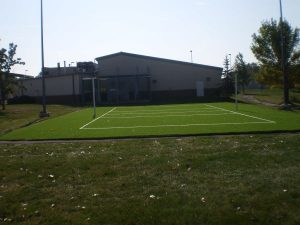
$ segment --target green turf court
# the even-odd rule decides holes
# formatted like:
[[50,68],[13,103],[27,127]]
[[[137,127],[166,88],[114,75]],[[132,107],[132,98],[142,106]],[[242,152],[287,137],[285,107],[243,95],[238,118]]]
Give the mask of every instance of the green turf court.
[[195,104],[184,104],[143,106],[97,107],[97,117],[92,120],[93,109],[88,108],[59,117],[51,119],[23,128],[14,131],[0,137],[3,140],[21,140],[44,139],[102,138],[149,136],[183,135],[206,134],[239,133],[249,132],[280,131],[300,131],[300,112],[287,112],[267,107],[247,104],[239,104],[239,109],[235,112],[235,107],[233,103],[197,103]]

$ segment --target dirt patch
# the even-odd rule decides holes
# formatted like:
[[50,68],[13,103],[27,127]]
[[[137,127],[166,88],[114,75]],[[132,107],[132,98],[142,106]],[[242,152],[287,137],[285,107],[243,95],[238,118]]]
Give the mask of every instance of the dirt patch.
[[243,95],[239,98],[243,101],[249,103],[256,104],[260,104],[272,107],[279,107],[279,105],[272,103],[264,101],[259,100],[252,95]]

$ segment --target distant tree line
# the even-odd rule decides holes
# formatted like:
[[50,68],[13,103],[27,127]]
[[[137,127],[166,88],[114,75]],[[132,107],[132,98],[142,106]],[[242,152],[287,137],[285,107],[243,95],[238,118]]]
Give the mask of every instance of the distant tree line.
[[[246,63],[241,52],[235,58],[234,64],[232,68],[228,68],[229,62],[227,56],[225,57],[223,75],[224,81],[224,85],[228,93],[233,93],[233,88],[234,76],[237,75],[238,80],[238,84],[242,92],[244,92],[246,88],[252,80],[254,80],[261,84],[271,87],[283,87],[283,77],[282,66],[284,65],[285,69],[287,72],[289,79],[288,88],[300,88],[300,32],[298,28],[292,28],[290,24],[285,20],[281,22],[272,19],[269,21],[264,21],[259,29],[258,34],[253,34],[252,39],[251,49],[258,62],[258,63]],[[282,42],[284,51],[283,53],[285,61],[282,63]],[[284,41],[281,41],[281,29],[283,33]]]
[[12,67],[15,65],[19,64],[24,65],[25,63],[21,61],[21,58],[19,58],[15,59],[16,50],[18,46],[10,42],[8,50],[4,48],[0,49],[0,94],[1,100],[2,110],[5,110],[5,103],[8,97],[8,95],[14,92],[16,86],[18,86],[18,82],[15,76],[13,76],[10,72]]
[[260,68],[258,64],[254,63],[247,63],[244,59],[242,53],[237,53],[239,54],[235,57],[233,66],[231,68],[228,56],[225,57],[223,65],[224,65],[223,70],[222,79],[223,77],[223,88],[226,93],[224,94],[226,95],[230,95],[234,92],[234,88],[235,76],[237,76],[237,81],[239,88],[243,94],[244,92],[245,94],[245,90],[248,85],[249,85],[251,81],[256,80],[256,77]]

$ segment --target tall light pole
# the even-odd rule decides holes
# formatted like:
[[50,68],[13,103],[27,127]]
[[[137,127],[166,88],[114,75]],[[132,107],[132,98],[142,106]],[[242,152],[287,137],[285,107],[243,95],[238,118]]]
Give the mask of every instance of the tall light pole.
[[81,80],[91,80],[92,82],[92,88],[93,104],[93,119],[97,118],[96,117],[96,102],[95,87],[95,80],[98,78],[94,77],[89,77],[91,78],[84,78]]
[[42,78],[42,105],[43,107],[41,113],[40,111],[40,116],[41,118],[46,117],[50,116],[49,115],[47,112],[46,108],[46,104],[45,87],[45,76],[44,59],[44,51],[43,34],[43,0],[40,1],[41,7],[41,54],[42,68],[41,72]]
[[[237,75],[235,72],[234,76],[235,92],[235,109],[237,112],[238,108],[238,103],[237,98],[238,90],[237,79]],[[232,63],[231,56],[233,55],[229,54],[229,71],[231,72],[229,72],[232,76]]]
[[289,94],[288,79],[288,75],[286,69],[285,49],[284,43],[283,26],[283,19],[282,6],[282,2],[283,1],[279,0],[280,8],[280,17],[281,41],[281,61],[282,70],[284,81],[284,108],[287,108],[289,103]]
[[[75,80],[74,75],[75,77],[75,71],[72,71],[72,92],[73,100],[73,104],[76,105],[76,101],[75,90]],[[73,63],[74,65],[74,62],[71,62],[70,66],[71,64],[71,68]]]
[[191,58],[191,63],[193,63],[193,52],[194,51],[190,50]]
[[24,94],[24,89],[25,89],[23,85],[23,80],[26,79],[27,74],[28,70],[26,69],[25,68],[25,72],[24,75],[26,76],[23,76],[20,78],[21,82],[21,96],[25,95]]

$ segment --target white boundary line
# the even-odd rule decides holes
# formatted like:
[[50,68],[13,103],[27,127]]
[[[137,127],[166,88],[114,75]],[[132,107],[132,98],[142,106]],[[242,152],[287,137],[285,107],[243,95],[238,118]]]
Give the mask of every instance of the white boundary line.
[[252,124],[262,124],[271,123],[269,122],[246,122],[242,123],[227,123],[209,124],[195,124],[173,125],[158,125],[140,126],[122,127],[113,127],[95,128],[84,128],[82,129],[93,130],[101,130],[118,129],[127,129],[144,128],[151,128],[168,127],[182,127],[199,126],[212,126],[229,125],[235,125]]
[[159,116],[151,114],[153,115],[149,116],[146,116],[148,115],[142,116],[143,115],[139,116],[116,116],[112,114],[113,116],[104,117],[107,118],[124,119],[128,119],[143,118],[153,118],[170,117],[188,117],[204,115],[211,116],[209,115],[214,116],[223,115],[234,114],[232,113],[226,113],[210,114],[206,114],[202,113],[204,114],[199,114],[177,115],[179,114],[175,115],[161,115]]
[[118,113],[132,113],[130,114],[139,113],[144,113],[151,112],[149,113],[160,112],[170,112],[168,111],[174,112],[178,112],[195,111],[216,111],[216,109],[208,108],[194,108],[192,109],[171,109],[155,110],[156,109],[150,110],[134,110],[130,111],[124,110],[118,110]]
[[215,112],[219,112],[222,110],[214,109],[211,109],[207,110],[193,110],[187,111],[189,110],[181,111],[158,111],[154,110],[152,111],[138,112],[140,111],[126,112],[118,111],[110,114],[113,115],[147,115],[164,114],[168,114],[172,113],[175,114],[192,113],[204,113]]
[[105,113],[93,120],[81,127],[80,130],[83,129],[87,129],[89,128],[85,128],[85,127],[99,119],[103,117],[116,109],[118,107],[115,107],[109,111]]
[[206,104],[204,105],[217,109],[233,113],[234,114],[236,114],[252,118],[268,122],[269,123],[275,123],[277,122],[273,121],[257,117],[248,115],[246,114],[240,113],[225,109],[219,107],[213,106]]
[[[120,129],[127,129],[144,128],[148,128],[169,127],[180,127],[201,126],[212,126],[229,125],[233,125],[254,124],[262,124],[271,123],[275,123],[277,122],[273,121],[245,114],[237,112],[236,112],[222,108],[205,104],[207,106],[211,108],[216,109],[227,112],[229,112],[230,113],[218,114],[214,114],[216,115],[235,114],[240,115],[251,118],[263,121],[264,122],[252,122],[232,123],[225,123],[197,124],[187,124],[179,125],[181,124],[175,125],[176,124],[166,125],[153,125],[137,126],[117,127],[113,127],[93,128],[86,128],[88,125],[105,116],[114,111],[117,107],[114,108],[107,112],[103,114],[99,117],[91,121],[80,128],[80,129],[95,130],[99,130]],[[108,118],[129,118],[146,117],[144,116],[138,116],[134,117],[105,117]],[[212,114],[196,114],[199,115],[214,115]],[[167,117],[165,116],[157,116],[160,117]],[[172,115],[175,116],[180,116],[178,115]],[[184,115],[182,116],[186,116],[188,115]],[[154,117],[156,116],[152,116],[150,117]]]

